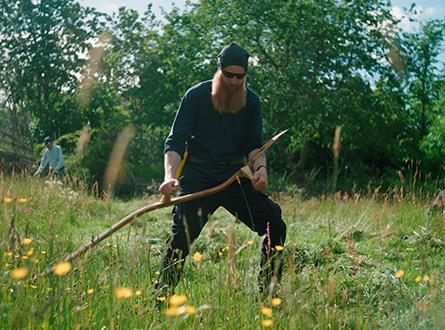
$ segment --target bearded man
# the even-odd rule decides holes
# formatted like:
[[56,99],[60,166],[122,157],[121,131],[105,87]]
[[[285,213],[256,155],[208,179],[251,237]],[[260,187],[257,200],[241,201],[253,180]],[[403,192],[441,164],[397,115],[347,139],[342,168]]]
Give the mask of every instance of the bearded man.
[[[260,99],[246,84],[249,53],[237,44],[233,43],[222,49],[218,57],[218,68],[212,80],[199,83],[188,90],[183,98],[165,143],[164,166],[165,173],[164,180],[159,189],[162,194],[169,196],[179,187],[179,195],[186,195],[216,186],[230,177],[246,163],[262,145],[262,116]],[[170,296],[179,280],[184,263],[192,244],[199,235],[209,217],[218,207],[222,206],[260,236],[265,235],[262,246],[259,277],[259,291],[271,294],[275,283],[280,279],[282,268],[280,254],[286,238],[286,226],[282,218],[279,205],[270,200],[264,192],[267,188],[267,175],[266,160],[263,154],[253,164],[253,180],[242,179],[240,183],[235,182],[224,190],[213,195],[174,206],[173,213],[173,223],[170,237],[167,243],[167,250],[161,265],[160,275],[157,284],[157,296]],[[189,154],[181,175],[177,178],[177,171],[186,151]]]

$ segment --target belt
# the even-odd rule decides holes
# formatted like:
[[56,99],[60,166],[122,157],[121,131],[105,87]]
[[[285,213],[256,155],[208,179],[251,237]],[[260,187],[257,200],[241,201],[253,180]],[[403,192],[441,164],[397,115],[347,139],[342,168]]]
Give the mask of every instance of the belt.
[[189,155],[189,161],[192,163],[206,164],[221,165],[245,165],[247,160],[246,161],[246,157],[239,158],[239,159],[224,161],[212,161],[204,160],[192,155]]

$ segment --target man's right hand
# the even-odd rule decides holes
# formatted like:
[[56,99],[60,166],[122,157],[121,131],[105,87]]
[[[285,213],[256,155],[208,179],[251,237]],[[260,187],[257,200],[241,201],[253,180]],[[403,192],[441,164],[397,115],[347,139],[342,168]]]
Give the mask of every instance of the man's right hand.
[[168,196],[169,196],[179,188],[179,180],[172,178],[171,179],[167,179],[160,185],[159,190],[163,195]]

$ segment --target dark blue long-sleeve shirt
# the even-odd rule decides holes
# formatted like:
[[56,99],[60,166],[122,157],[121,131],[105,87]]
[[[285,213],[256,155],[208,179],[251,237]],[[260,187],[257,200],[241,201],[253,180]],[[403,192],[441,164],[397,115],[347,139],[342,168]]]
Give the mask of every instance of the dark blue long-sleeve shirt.
[[187,148],[190,155],[209,162],[209,164],[187,162],[181,179],[186,179],[209,182],[222,182],[239,169],[240,165],[221,165],[217,163],[244,158],[252,151],[262,145],[262,117],[260,99],[252,90],[247,89],[247,97],[245,107],[235,114],[217,112],[212,105],[211,94],[212,81],[205,81],[189,89],[183,98],[173,123],[170,133],[166,139],[164,152],[174,151],[182,156]]

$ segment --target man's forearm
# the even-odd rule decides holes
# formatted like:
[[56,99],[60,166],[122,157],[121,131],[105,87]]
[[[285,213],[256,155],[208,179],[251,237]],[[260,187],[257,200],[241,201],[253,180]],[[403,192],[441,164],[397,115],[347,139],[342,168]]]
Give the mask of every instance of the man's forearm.
[[176,178],[176,174],[181,161],[181,156],[177,153],[173,151],[167,151],[164,156],[164,180],[173,179],[171,178]]
[[48,163],[49,162],[45,159],[42,159],[37,170],[38,173],[41,173],[46,167]]

